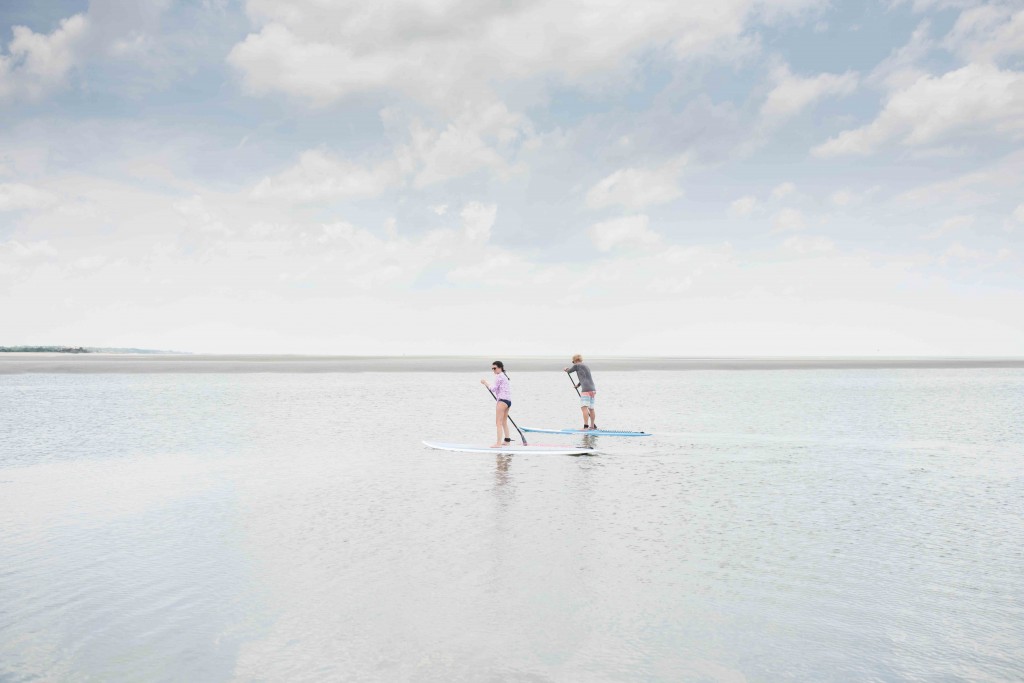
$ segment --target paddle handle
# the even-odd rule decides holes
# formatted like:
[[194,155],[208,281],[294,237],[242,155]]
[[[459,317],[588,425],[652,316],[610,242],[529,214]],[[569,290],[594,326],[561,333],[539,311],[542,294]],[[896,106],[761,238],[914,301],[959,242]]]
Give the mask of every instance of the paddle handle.
[[[519,434],[521,441],[524,446],[528,445],[526,440],[522,432],[511,417],[507,415],[507,418],[513,425]],[[498,399],[488,385],[484,384],[485,387],[497,404]]]

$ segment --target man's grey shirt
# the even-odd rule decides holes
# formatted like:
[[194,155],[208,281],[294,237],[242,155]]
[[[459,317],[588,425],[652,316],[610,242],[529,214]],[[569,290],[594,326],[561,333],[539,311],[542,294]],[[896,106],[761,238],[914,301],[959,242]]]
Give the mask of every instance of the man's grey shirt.
[[596,387],[593,380],[589,367],[582,363],[578,363],[571,366],[567,372],[576,372],[581,392],[587,392],[596,391]]

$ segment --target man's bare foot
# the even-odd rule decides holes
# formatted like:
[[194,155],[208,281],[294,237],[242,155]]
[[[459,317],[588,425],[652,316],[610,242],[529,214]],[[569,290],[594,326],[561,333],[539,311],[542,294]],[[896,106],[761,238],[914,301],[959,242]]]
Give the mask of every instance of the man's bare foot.
[[490,448],[500,448],[504,446],[505,444],[499,442],[490,446]]

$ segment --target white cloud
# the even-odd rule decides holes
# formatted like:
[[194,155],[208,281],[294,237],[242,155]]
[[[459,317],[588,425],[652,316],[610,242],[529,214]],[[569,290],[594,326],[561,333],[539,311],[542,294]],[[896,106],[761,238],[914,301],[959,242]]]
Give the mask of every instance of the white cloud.
[[898,91],[910,86],[920,78],[927,75],[921,65],[935,45],[930,37],[930,22],[926,20],[916,27],[906,45],[895,50],[884,60],[873,69],[866,81],[881,86],[890,92]]
[[378,196],[388,188],[399,185],[402,179],[398,163],[393,160],[385,161],[372,166],[365,166],[343,159],[335,158],[320,150],[308,150],[303,152],[295,165],[275,176],[263,178],[250,192],[251,198],[279,200],[289,203],[301,203]]
[[975,217],[971,215],[957,215],[946,220],[934,231],[921,236],[925,239],[935,239],[950,233],[959,231],[970,227],[975,221]]
[[747,217],[754,211],[757,205],[756,197],[747,195],[734,201],[730,204],[729,215],[735,217]]
[[448,204],[441,204],[430,207],[435,214],[439,216],[444,216],[447,212],[448,208]]
[[630,249],[653,247],[660,243],[660,236],[649,228],[649,218],[645,213],[617,218],[595,224],[590,227],[589,232],[592,241],[598,250],[606,252],[621,248]]
[[[964,207],[972,207],[991,204],[998,201],[1001,196],[1018,197],[1020,187],[1024,186],[1024,151],[1018,150],[1011,153],[993,163],[979,169],[958,175],[950,179],[915,187],[898,195],[898,201],[924,205],[936,205],[941,203],[949,210],[964,210]],[[961,207],[956,209],[950,207]]]
[[965,246],[959,242],[955,242],[947,248],[945,252],[939,258],[939,263],[946,264],[957,261],[964,261],[975,262],[984,260],[985,254],[979,250],[970,248]]
[[460,214],[462,221],[464,233],[467,239],[473,242],[488,242],[496,218],[497,206],[493,204],[487,205],[477,202],[470,202],[464,206]]
[[[845,254],[813,236],[784,242],[782,259],[776,247],[766,253],[720,245],[680,246],[653,234],[645,216],[624,219],[621,228],[590,236],[606,239],[609,247],[599,260],[551,262],[520,251],[468,239],[464,226],[398,236],[378,234],[343,219],[327,223],[298,219],[286,207],[253,203],[240,196],[202,194],[202,209],[234,232],[231,236],[207,235],[215,244],[200,255],[173,246],[181,230],[181,217],[164,194],[130,186],[120,191],[94,180],[77,191],[98,203],[97,215],[50,240],[51,248],[20,237],[20,247],[0,244],[0,284],[6,291],[4,322],[34,338],[73,335],[75,343],[145,346],[219,352],[362,353],[483,353],[491,343],[466,310],[483,310],[500,290],[507,318],[533,321],[508,340],[515,353],[543,355],[553,346],[571,345],[571,332],[559,332],[566,309],[583,302],[604,316],[634,315],[637,323],[607,330],[594,353],[668,355],[682,348],[697,355],[895,354],[904,355],[1004,353],[1024,342],[1024,325],[1004,313],[1024,306],[1020,291],[989,289],[980,294],[965,293],[955,280],[961,268],[952,251],[946,275],[920,277],[914,264],[885,254]],[[980,262],[963,262],[969,269],[1003,259],[1004,271],[1013,267],[1013,257],[991,249]],[[95,259],[96,236],[112,223],[126,228],[104,237],[105,263]],[[487,203],[466,215],[493,225]],[[419,331],[412,348],[405,330]],[[41,221],[30,229],[44,235]]]
[[965,11],[959,16],[953,28],[944,41],[945,45],[968,61],[996,62],[1003,58],[1024,53],[1024,9],[1013,10],[1009,5],[986,4]]
[[196,195],[195,196],[176,202],[173,207],[182,217],[186,226],[191,229],[195,229],[201,232],[228,235],[232,234],[232,230],[226,226],[224,222],[212,213],[207,207],[203,197]]
[[890,4],[894,7],[909,4],[912,6],[913,11],[920,13],[936,9],[965,9],[976,5],[986,0],[890,0]]
[[1003,247],[993,251],[989,251],[972,247],[958,241],[952,243],[944,252],[934,260],[939,264],[945,266],[975,267],[982,268],[996,266],[1013,258],[1013,253],[1010,249]]
[[1016,139],[1024,135],[1024,73],[1001,70],[994,66],[983,64],[971,64],[938,77],[925,76],[890,97],[882,111],[872,123],[857,129],[846,131],[813,149],[812,153],[823,158],[847,154],[869,154],[892,140],[910,146],[922,146],[956,135],[981,135],[994,133]]
[[830,240],[821,236],[793,236],[788,238],[783,242],[782,247],[784,250],[803,255],[808,254],[817,254],[829,252],[835,250],[835,244]]
[[50,257],[58,255],[56,251],[47,241],[41,241],[26,243],[15,240],[0,243],[0,253],[21,260],[26,260],[39,257]]
[[54,196],[48,192],[23,183],[6,183],[0,185],[0,212],[42,208],[52,204],[55,200]]
[[749,44],[745,24],[754,16],[792,15],[819,4],[816,0],[794,0],[780,5],[752,0],[722,0],[713,4],[652,1],[600,3],[576,0],[551,3],[538,0],[482,5],[446,0],[425,4],[416,0],[383,0],[373,3],[326,3],[315,0],[249,0],[246,10],[261,29],[233,47],[227,59],[241,74],[247,90],[259,94],[281,91],[322,104],[358,92],[381,89],[398,90],[441,107],[487,89],[495,81],[527,79],[547,75],[568,83],[586,84],[629,72],[635,60],[645,52],[682,59],[728,51]]
[[1013,213],[1013,217],[1016,221],[1020,223],[1024,223],[1024,204],[1019,204],[1015,209]]
[[479,260],[458,265],[449,270],[445,276],[446,281],[456,285],[478,287],[483,282],[493,286],[516,286],[528,279],[532,282],[539,272],[535,266],[518,255],[507,251],[499,251],[481,255]]
[[[513,166],[507,157],[513,156],[518,145],[529,139],[531,132],[529,122],[521,115],[510,112],[503,103],[493,102],[486,106],[469,107],[456,117],[442,129],[430,128],[416,119],[408,125],[409,143],[396,150],[402,168],[415,173],[413,183],[416,189],[457,178],[481,169],[488,169],[504,174],[512,172]],[[383,115],[387,125],[396,125],[400,117],[396,111],[385,111]]]
[[17,240],[10,240],[5,242],[0,242],[0,276],[15,276],[32,265],[50,260],[58,256],[56,249],[47,241],[24,242]]
[[853,71],[840,74],[831,74],[825,73],[812,77],[802,78],[791,73],[787,65],[781,65],[774,70],[771,77],[776,84],[761,107],[761,114],[767,123],[776,124],[795,115],[824,97],[831,95],[836,96],[849,95],[857,88],[858,76]]
[[[275,176],[264,177],[251,191],[251,198],[277,200],[289,203],[300,203],[376,197],[393,187],[404,186],[411,177],[413,187],[418,189],[457,178],[482,169],[506,175],[517,169],[511,160],[519,146],[532,135],[529,122],[520,115],[509,112],[504,104],[495,102],[488,106],[469,108],[441,129],[430,128],[418,120],[406,121],[397,109],[386,109],[381,112],[382,121],[394,137],[403,140],[394,148],[392,157],[367,164],[337,157],[320,150],[306,150],[296,164]],[[430,207],[437,215],[445,215],[447,204]]]
[[798,209],[786,208],[775,214],[772,219],[772,233],[792,231],[799,231],[804,229],[805,223],[803,215]]
[[[157,43],[150,31],[159,30],[159,17],[169,4],[169,0],[148,0],[144,2],[122,2],[118,0],[91,0],[88,11],[62,19],[51,33],[37,33],[24,26],[13,26],[13,39],[8,43],[6,53],[0,52],[0,100],[7,98],[24,98],[36,100],[66,85],[71,72],[104,55],[139,64],[141,58]],[[148,67],[158,68],[158,64],[152,63]]]
[[402,55],[378,54],[376,60],[362,59],[358,53],[330,42],[303,39],[282,24],[273,23],[266,26],[257,34],[251,34],[242,42],[234,46],[228,56],[228,62],[242,71],[245,88],[252,94],[266,94],[279,90],[294,95],[305,97],[318,104],[324,104],[350,92],[365,91],[400,78],[406,71],[403,63],[407,57]]
[[75,66],[78,51],[84,43],[88,23],[84,14],[77,14],[61,21],[60,26],[49,34],[36,33],[24,26],[13,26],[13,38],[8,45],[6,55],[0,54],[0,98],[24,96],[35,99],[64,84],[69,71]]
[[845,190],[835,191],[830,197],[830,201],[837,206],[844,207],[849,205],[854,201],[855,197],[852,192]]
[[772,189],[771,196],[774,199],[781,199],[791,194],[796,190],[796,186],[791,182],[785,182]]
[[598,182],[588,191],[585,202],[588,209],[600,209],[612,206],[619,206],[634,210],[644,208],[648,206],[670,202],[683,194],[678,185],[679,176],[686,159],[680,159],[654,169],[626,168],[620,169]]

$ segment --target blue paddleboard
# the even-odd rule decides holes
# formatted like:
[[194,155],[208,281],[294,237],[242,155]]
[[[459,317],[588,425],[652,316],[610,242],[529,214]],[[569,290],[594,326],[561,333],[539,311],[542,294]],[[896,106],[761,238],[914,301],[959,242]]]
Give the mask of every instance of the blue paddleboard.
[[625,437],[635,437],[650,436],[653,434],[641,431],[607,430],[600,429],[594,430],[570,429],[544,429],[538,428],[522,427],[521,430],[525,432],[531,432],[551,434],[578,435],[622,436]]

